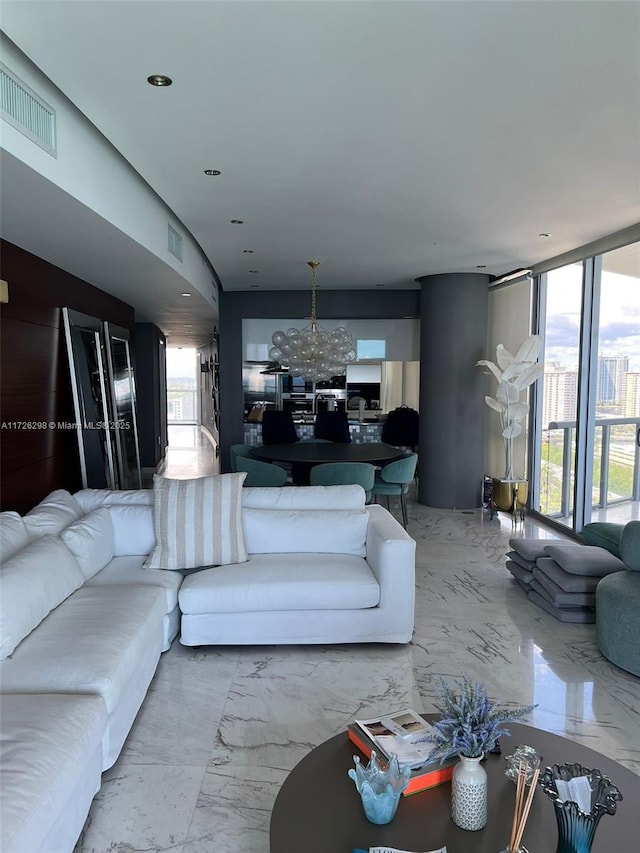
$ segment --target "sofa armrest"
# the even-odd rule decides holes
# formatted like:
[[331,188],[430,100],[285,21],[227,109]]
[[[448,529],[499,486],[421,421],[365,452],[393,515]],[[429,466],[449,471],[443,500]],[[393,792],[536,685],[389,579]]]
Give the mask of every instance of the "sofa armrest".
[[413,630],[415,602],[415,557],[416,545],[415,541],[386,509],[377,505],[366,506],[369,516],[366,544],[366,559],[380,586],[380,607],[390,611],[389,617],[406,627],[410,635]]

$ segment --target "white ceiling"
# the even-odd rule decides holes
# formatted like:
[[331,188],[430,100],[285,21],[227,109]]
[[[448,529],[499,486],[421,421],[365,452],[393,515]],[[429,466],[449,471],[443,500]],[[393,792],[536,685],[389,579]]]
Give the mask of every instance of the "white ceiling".
[[[1,28],[103,132],[175,212],[203,248],[226,290],[287,289],[309,286],[308,259],[319,258],[318,283],[323,288],[414,288],[416,277],[440,272],[483,271],[496,275],[531,265],[637,223],[640,215],[640,2],[526,2],[364,0],[181,2],[142,0],[99,2],[2,2]],[[158,90],[145,81],[152,72],[170,75],[174,85]],[[129,302],[144,304],[144,316],[155,319],[143,286]],[[206,167],[221,170],[219,177],[204,176]],[[11,212],[7,204],[2,217],[11,226]],[[159,325],[172,327],[166,312]]]

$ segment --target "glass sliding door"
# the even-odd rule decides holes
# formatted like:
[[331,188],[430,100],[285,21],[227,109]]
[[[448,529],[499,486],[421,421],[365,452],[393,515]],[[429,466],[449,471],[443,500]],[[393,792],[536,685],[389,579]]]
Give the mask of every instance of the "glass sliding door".
[[537,387],[541,411],[535,456],[538,461],[537,482],[534,509],[566,526],[572,526],[574,503],[575,460],[580,352],[580,339],[584,272],[582,262],[548,272],[542,281],[541,330],[544,337],[544,373]]
[[538,384],[536,402],[536,426],[533,445],[532,508],[554,522],[579,532],[590,520],[625,521],[639,517],[640,495],[640,244],[636,244],[548,272],[539,279],[539,329],[544,339],[544,375]]
[[592,448],[594,461],[590,502],[586,502],[584,523],[593,520],[626,521],[638,517],[640,462],[640,448],[638,444],[638,431],[640,427],[640,244],[633,244],[603,255],[601,261],[596,357],[594,362],[595,386]]

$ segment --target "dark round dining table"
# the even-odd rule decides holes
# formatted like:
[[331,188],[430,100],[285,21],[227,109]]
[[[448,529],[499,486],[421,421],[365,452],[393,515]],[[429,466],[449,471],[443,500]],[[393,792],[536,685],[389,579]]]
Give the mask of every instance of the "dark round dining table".
[[383,466],[407,455],[406,451],[381,443],[347,443],[333,442],[327,443],[298,442],[289,444],[262,445],[252,448],[250,452],[251,456],[261,461],[290,464],[292,468],[292,478],[294,483],[300,485],[309,485],[310,468],[320,464],[332,462],[364,462],[379,466]]
[[[359,752],[343,732],[315,748],[302,759],[285,780],[275,801],[270,824],[270,853],[350,853],[355,848],[367,850],[370,846],[383,845],[410,851],[435,850],[446,844],[448,853],[497,853],[507,847],[512,823],[515,798],[515,784],[504,775],[504,756],[511,754],[519,743],[533,746],[543,758],[542,767],[555,763],[576,762],[590,769],[598,768],[618,787],[623,797],[614,816],[604,814],[596,830],[592,853],[628,853],[637,849],[640,836],[640,776],[604,755],[567,738],[524,724],[508,723],[511,736],[501,740],[503,755],[489,755],[484,763],[488,778],[488,822],[483,830],[466,832],[451,821],[450,782],[401,798],[396,815],[388,825],[376,826],[365,818],[360,798],[346,770],[354,766],[353,755]],[[534,798],[523,837],[523,845],[533,853],[552,853],[556,850],[557,828],[553,805],[539,788]],[[435,715],[423,715],[432,723]]]

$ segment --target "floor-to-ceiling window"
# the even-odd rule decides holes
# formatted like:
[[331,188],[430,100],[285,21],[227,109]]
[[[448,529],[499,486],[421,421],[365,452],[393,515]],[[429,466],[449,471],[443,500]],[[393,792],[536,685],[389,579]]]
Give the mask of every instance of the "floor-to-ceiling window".
[[578,532],[590,520],[624,521],[640,517],[640,244],[633,244],[608,253],[549,271],[539,279],[539,305],[540,331],[544,338],[544,374],[537,387],[537,427],[534,437],[533,508],[549,518]]

